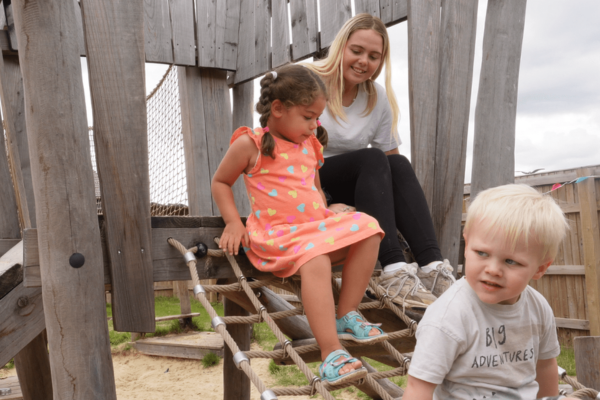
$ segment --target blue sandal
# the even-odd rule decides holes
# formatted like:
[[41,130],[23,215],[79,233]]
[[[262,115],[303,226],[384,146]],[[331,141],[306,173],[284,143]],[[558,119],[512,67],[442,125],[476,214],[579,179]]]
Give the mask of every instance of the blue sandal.
[[[345,339],[360,343],[374,343],[387,340],[388,336],[380,327],[381,324],[373,324],[368,322],[360,315],[355,311],[351,311],[343,317],[336,320],[337,331],[339,339]],[[379,335],[369,336],[371,329],[377,329],[380,333]]]
[[[344,383],[358,380],[364,378],[368,373],[365,367],[362,367],[351,371],[345,374],[340,375],[339,372],[345,364],[351,364],[359,360],[352,357],[345,351],[340,349],[332,352],[328,355],[323,363],[319,367],[319,373],[322,380],[325,380],[332,384],[338,385]],[[338,361],[345,356],[346,359],[342,361]]]

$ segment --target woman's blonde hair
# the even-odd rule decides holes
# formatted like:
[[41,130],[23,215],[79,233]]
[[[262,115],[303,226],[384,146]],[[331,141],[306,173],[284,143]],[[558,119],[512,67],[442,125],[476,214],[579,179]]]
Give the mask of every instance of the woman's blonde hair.
[[523,240],[527,246],[531,237],[543,247],[543,257],[554,259],[557,253],[558,248],[566,233],[568,225],[563,212],[551,196],[542,194],[529,186],[521,184],[510,184],[488,189],[479,193],[468,209],[464,231],[467,236],[473,224],[484,224],[486,230],[494,235],[501,233],[514,250],[518,241]]
[[399,109],[391,83],[390,43],[386,27],[380,19],[366,13],[361,13],[348,20],[338,33],[329,49],[327,57],[309,64],[303,64],[324,78],[329,95],[328,108],[336,122],[338,117],[345,121],[346,117],[342,104],[342,96],[344,91],[343,68],[343,54],[349,37],[358,30],[372,30],[380,34],[383,40],[382,57],[383,61],[370,79],[360,84],[359,89],[364,89],[368,94],[368,100],[364,115],[369,115],[373,110],[377,102],[376,90],[373,82],[379,75],[385,65],[385,85],[387,97],[392,111],[392,132],[396,132],[399,118]]

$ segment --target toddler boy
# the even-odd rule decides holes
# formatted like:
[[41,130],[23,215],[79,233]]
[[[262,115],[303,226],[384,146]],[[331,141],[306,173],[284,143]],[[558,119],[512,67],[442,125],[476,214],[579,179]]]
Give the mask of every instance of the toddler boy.
[[532,399],[558,395],[558,375],[556,358],[560,352],[553,312],[545,298],[528,285],[528,281],[540,279],[551,264],[568,227],[562,211],[550,196],[543,195],[527,185],[506,185],[482,191],[469,206],[464,232],[465,244],[465,278],[459,280],[428,308],[416,331],[417,343],[408,373],[408,386],[403,399]]

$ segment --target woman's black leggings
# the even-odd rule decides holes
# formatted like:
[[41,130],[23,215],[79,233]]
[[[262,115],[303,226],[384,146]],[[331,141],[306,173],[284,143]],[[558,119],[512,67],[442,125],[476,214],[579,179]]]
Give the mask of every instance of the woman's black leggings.
[[396,228],[402,233],[419,265],[423,266],[433,261],[442,261],[441,253],[438,245],[426,199],[410,163],[406,157],[399,155],[386,155],[379,149],[367,148],[344,154],[328,157],[320,171],[320,179],[323,189],[331,195],[334,203],[342,203],[353,206],[359,211],[364,212],[376,218],[386,235],[380,244],[379,261],[384,266],[405,260],[397,235]]

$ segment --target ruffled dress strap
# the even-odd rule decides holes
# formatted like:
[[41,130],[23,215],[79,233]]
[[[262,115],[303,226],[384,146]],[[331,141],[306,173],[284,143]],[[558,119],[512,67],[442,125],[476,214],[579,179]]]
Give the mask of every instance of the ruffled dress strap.
[[324,157],[323,155],[324,147],[319,141],[315,135],[311,135],[309,139],[311,145],[315,152],[315,154],[317,161],[317,165],[316,169],[320,169],[323,166],[324,162]]
[[256,146],[259,151],[256,162],[249,174],[252,174],[255,170],[261,166],[262,162],[262,155],[260,151],[262,143],[262,139],[265,133],[262,128],[255,128],[254,130],[248,127],[241,127],[235,130],[230,140],[230,147],[239,137],[246,135],[252,139]]

